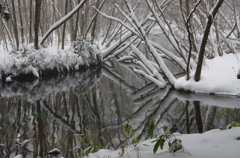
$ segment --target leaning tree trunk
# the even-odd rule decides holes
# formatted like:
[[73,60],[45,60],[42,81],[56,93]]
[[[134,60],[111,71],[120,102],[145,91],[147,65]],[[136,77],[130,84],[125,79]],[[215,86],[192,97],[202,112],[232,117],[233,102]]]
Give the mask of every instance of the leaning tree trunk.
[[208,36],[210,32],[211,26],[213,22],[213,20],[219,9],[224,1],[225,0],[218,0],[218,1],[214,7],[213,7],[208,16],[208,21],[205,29],[204,36],[203,36],[201,45],[198,57],[198,61],[196,70],[194,78],[197,83],[200,80],[201,76],[202,67],[204,56],[206,44],[207,44]]

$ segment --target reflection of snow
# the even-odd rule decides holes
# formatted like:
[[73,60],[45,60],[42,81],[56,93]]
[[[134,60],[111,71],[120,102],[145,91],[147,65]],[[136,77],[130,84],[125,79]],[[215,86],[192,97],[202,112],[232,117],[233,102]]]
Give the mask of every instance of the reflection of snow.
[[39,82],[39,78],[25,83],[18,82],[16,81],[9,85],[2,86],[0,82],[1,87],[0,92],[0,96],[2,97],[6,97],[8,98],[16,96],[23,96],[27,97],[29,101],[34,102],[42,98],[46,97],[50,94],[54,92],[58,92],[69,91],[70,86],[71,87],[78,88],[83,92],[88,89],[91,89],[99,80],[100,75],[101,71],[97,70],[90,71],[87,73],[77,73],[76,72],[74,76],[63,76],[56,79],[53,78],[51,79]]

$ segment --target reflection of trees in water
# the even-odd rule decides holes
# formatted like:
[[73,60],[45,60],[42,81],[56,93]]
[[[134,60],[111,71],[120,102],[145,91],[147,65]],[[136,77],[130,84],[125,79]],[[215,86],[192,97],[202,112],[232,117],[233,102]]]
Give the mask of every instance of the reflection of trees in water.
[[[145,132],[151,117],[156,125],[156,130],[166,124],[172,132],[188,133],[203,132],[214,128],[218,128],[234,121],[239,121],[240,109],[229,108],[233,117],[223,117],[218,120],[218,115],[221,110],[229,104],[235,104],[240,99],[227,97],[209,96],[203,96],[195,94],[183,94],[167,89],[159,89],[153,84],[147,84],[136,76],[122,77],[121,73],[112,70],[110,66],[103,70],[104,74],[99,81],[99,74],[95,72],[84,77],[83,76],[63,78],[57,81],[52,81],[40,82],[27,92],[21,90],[18,97],[16,90],[12,96],[8,90],[8,97],[0,99],[1,110],[0,112],[1,120],[0,136],[1,134],[0,143],[6,144],[6,148],[0,148],[0,153],[8,156],[13,154],[11,150],[12,141],[19,132],[22,140],[37,138],[32,142],[28,146],[31,152],[26,153],[32,157],[45,156],[46,152],[55,147],[61,149],[65,157],[75,157],[68,149],[75,146],[80,146],[81,137],[76,137],[76,134],[86,134],[90,137],[95,137],[97,142],[105,145],[111,141],[114,148],[118,148],[124,138],[121,133],[121,125],[129,119],[136,132],[136,135],[143,139],[146,138]],[[66,143],[60,146],[56,143],[62,138]],[[224,107],[209,106],[221,104]],[[120,70],[123,74],[126,70]]]
[[[139,116],[147,113],[147,117],[152,117],[157,127],[161,127],[161,126],[165,125],[169,126],[172,132],[189,133],[201,133],[201,132],[216,128],[220,128],[221,126],[225,126],[233,121],[240,121],[239,115],[240,109],[230,108],[229,109],[233,116],[231,117],[226,117],[218,118],[219,113],[224,107],[211,106],[217,105],[217,101],[214,105],[214,100],[219,98],[216,96],[211,96],[212,98],[211,100],[209,99],[209,103],[205,103],[198,99],[198,94],[196,94],[196,100],[178,99],[182,97],[178,92],[172,91],[168,91],[168,93],[164,98],[159,100],[159,102],[152,102],[152,99],[144,101],[151,104],[147,105],[153,109],[149,110],[151,108],[147,108],[146,107],[147,111],[142,110],[137,113],[133,115],[133,120]],[[145,125],[146,128],[145,122],[146,124],[147,120],[143,117],[142,121],[139,122],[139,126]],[[236,97],[235,106],[239,106],[238,104],[239,98]],[[229,103],[227,100],[226,102],[222,102],[223,105],[224,103],[227,108]],[[139,99],[143,100],[144,96]],[[206,97],[207,99],[207,94]],[[138,121],[133,121],[136,122]]]

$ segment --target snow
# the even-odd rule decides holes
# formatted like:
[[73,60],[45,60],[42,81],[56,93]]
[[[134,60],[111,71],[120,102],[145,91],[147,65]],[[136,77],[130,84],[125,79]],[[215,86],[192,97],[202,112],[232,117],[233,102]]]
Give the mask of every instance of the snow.
[[35,68],[31,67],[32,73],[35,77],[39,78],[39,74]]
[[25,44],[21,45],[19,51],[13,51],[9,52],[5,51],[0,43],[0,69],[1,73],[0,75],[0,79],[6,79],[2,77],[3,74],[8,75],[5,77],[11,77],[5,81],[12,81],[9,79],[22,74],[31,74],[37,78],[39,78],[42,71],[56,68],[60,71],[65,67],[68,71],[70,67],[71,68],[75,68],[77,71],[80,65],[81,66],[98,65],[101,59],[101,53],[98,49],[96,45],[90,43],[90,41],[77,39],[72,47],[66,46],[64,50],[58,49],[58,47],[54,46],[46,48],[42,48],[38,50],[33,49],[33,44]]
[[6,82],[12,82],[12,81],[11,77],[7,77],[6,80]]
[[216,58],[209,60],[207,58],[205,62],[206,64],[203,69],[201,76],[201,78],[199,82],[195,82],[194,79],[194,72],[191,73],[191,79],[187,82],[185,76],[178,79],[175,83],[175,88],[188,90],[196,92],[205,93],[223,94],[232,95],[240,95],[240,80],[238,79],[237,78],[237,74],[240,68],[240,54],[226,54],[222,57],[214,57]]
[[22,157],[19,153],[18,155],[13,158],[22,158]]
[[[178,152],[173,156],[164,146],[163,150],[159,149],[155,155],[153,152],[154,143],[150,143],[155,139],[145,141],[140,143],[136,147],[130,146],[125,148],[125,154],[121,157],[126,158],[130,157],[133,158],[140,156],[142,158],[155,158],[159,157],[164,158],[170,158],[175,157],[180,158],[219,158],[224,158],[228,157],[235,158],[239,158],[239,152],[240,140],[238,140],[240,135],[240,126],[232,129],[227,130],[223,130],[215,129],[202,134],[184,134],[174,133],[175,137],[182,140],[182,144],[190,154],[186,152]],[[114,158],[118,158],[121,149],[113,151],[102,149],[98,153],[92,154],[88,157],[95,158],[98,154],[97,158],[109,157]]]
[[[201,134],[184,134],[174,133],[175,137],[182,140],[182,144],[190,154],[186,152],[177,152],[174,156],[169,152],[165,146],[162,151],[160,148],[155,155],[153,152],[154,143],[150,143],[155,139],[145,141],[140,143],[135,147],[133,146],[125,147],[125,154],[121,157],[126,158],[135,158],[139,157],[144,158],[159,158],[157,157],[166,158],[223,158],[229,157],[234,158],[239,158],[239,154],[240,140],[238,140],[240,136],[240,127],[234,127],[234,128],[226,130],[215,129]],[[114,158],[118,158],[121,151],[121,149],[113,151],[103,149],[94,154],[90,154],[89,158],[96,158],[96,155],[98,158],[109,157]]]

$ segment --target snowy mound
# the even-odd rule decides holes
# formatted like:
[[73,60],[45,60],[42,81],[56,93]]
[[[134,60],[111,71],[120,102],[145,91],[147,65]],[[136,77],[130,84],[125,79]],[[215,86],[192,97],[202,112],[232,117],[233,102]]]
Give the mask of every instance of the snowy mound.
[[56,73],[69,72],[76,71],[82,68],[86,68],[94,66],[101,64],[101,54],[97,47],[89,42],[85,40],[76,40],[73,45],[70,49],[62,50],[58,50],[57,47],[53,48],[43,48],[39,50],[32,49],[30,45],[23,48],[18,51],[14,51],[9,53],[5,53],[5,55],[0,57],[0,72],[1,70],[0,79],[4,80],[9,77],[12,78],[16,78],[19,76],[23,76],[24,79],[31,78],[37,78],[41,77],[44,73],[48,72],[47,75],[52,73]]
[[204,68],[202,72],[201,78],[199,82],[195,82],[194,79],[194,72],[191,76],[191,80],[187,81],[185,76],[181,78],[180,78],[176,81],[175,86],[178,89],[182,89],[203,93],[225,94],[234,95],[240,95],[240,79],[237,79],[237,74],[239,70],[240,67],[239,54],[226,54],[222,57],[217,57],[211,60],[207,60]]
[[[239,158],[239,150],[240,142],[239,138],[240,134],[240,127],[239,127],[228,130],[223,130],[215,129],[202,134],[175,134],[175,136],[181,140],[184,147],[188,150],[189,154],[185,152],[179,152],[174,155],[168,152],[165,146],[163,150],[159,150],[156,154],[153,154],[154,143],[150,143],[154,140],[148,140],[143,142],[139,144],[135,147],[131,146],[125,148],[125,153],[121,158],[133,158],[137,157],[146,158],[199,158],[225,158],[229,157],[234,158]],[[99,152],[94,154],[90,154],[90,158],[96,158],[94,157],[105,158],[103,157],[119,158],[119,154],[122,150],[109,151],[111,150],[100,150]]]

